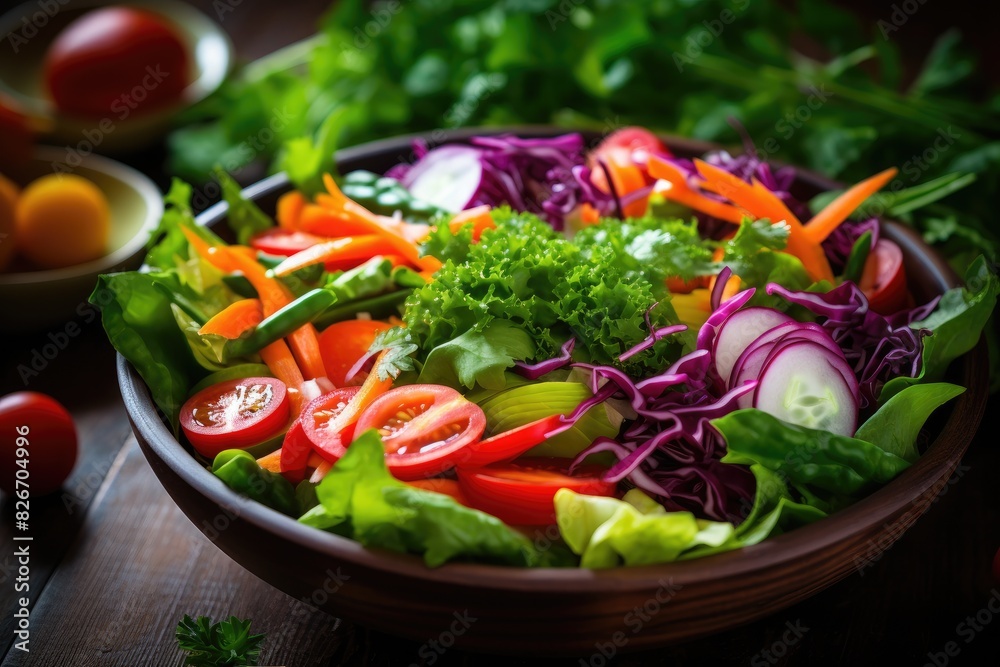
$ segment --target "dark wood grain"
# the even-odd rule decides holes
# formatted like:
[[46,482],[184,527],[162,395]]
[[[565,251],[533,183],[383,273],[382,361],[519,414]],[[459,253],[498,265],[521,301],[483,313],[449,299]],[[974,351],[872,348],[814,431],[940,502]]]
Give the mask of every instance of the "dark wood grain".
[[78,540],[73,544],[32,610],[32,624],[37,630],[29,654],[14,650],[8,653],[3,665],[103,665],[179,665],[181,655],[173,635],[177,622],[184,614],[226,617],[231,614],[254,618],[253,630],[269,635],[264,664],[312,664],[331,653],[338,641],[337,620],[314,610],[262,583],[219,552],[174,506],[152,475],[132,439],[122,451],[95,507],[91,508]]

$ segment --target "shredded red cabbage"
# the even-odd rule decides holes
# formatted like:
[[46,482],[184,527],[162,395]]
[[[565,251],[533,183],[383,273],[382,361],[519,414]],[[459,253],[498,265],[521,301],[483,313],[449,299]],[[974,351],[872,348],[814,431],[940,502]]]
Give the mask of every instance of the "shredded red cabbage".
[[514,372],[530,380],[535,380],[546,374],[570,364],[572,358],[572,354],[575,344],[575,338],[569,338],[561,347],[559,356],[533,364],[527,364],[523,362],[516,362],[514,368]]
[[[506,204],[518,211],[525,211],[537,214],[558,230],[564,229],[566,216],[577,210],[580,205],[587,203],[594,207],[601,216],[611,216],[618,210],[614,197],[594,187],[590,179],[591,171],[585,162],[585,142],[579,133],[571,133],[555,137],[526,139],[510,135],[474,137],[469,143],[479,151],[483,167],[482,181],[469,207],[481,205],[499,206]],[[400,164],[385,173],[392,178],[403,179],[414,165]],[[419,162],[429,153],[426,144],[417,139],[412,145]]]
[[922,338],[932,332],[925,329],[914,329],[909,325],[924,318],[935,308],[940,296],[922,306],[895,314],[888,318],[871,310],[866,297],[854,282],[847,281],[826,293],[804,292],[789,290],[776,283],[769,283],[766,289],[768,294],[777,294],[787,301],[804,307],[818,316],[818,322],[840,346],[855,372],[859,383],[860,405],[863,409],[875,405],[883,385],[892,377],[903,376],[914,377],[919,373],[921,364]]
[[830,262],[832,269],[838,274],[843,271],[855,243],[866,232],[872,232],[871,248],[878,242],[880,230],[878,218],[872,218],[864,221],[847,220],[842,223],[823,241],[822,246],[824,253]]

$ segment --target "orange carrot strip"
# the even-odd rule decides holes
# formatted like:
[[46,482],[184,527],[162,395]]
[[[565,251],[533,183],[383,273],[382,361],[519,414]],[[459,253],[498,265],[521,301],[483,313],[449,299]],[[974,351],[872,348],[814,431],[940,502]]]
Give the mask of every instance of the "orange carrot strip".
[[805,226],[805,235],[816,244],[821,243],[869,197],[885,186],[898,173],[897,169],[893,167],[860,182],[845,191],[812,218]]
[[491,215],[491,208],[488,204],[480,206],[458,212],[454,215],[449,224],[452,232],[456,232],[465,225],[470,224],[473,226],[472,237],[473,242],[478,241],[483,231],[497,227]]
[[331,237],[342,237],[367,233],[367,226],[360,226],[345,214],[339,213],[334,209],[315,204],[307,203],[304,207],[299,219],[299,225],[301,230],[320,236]]
[[768,219],[774,224],[783,222],[789,226],[789,235],[786,248],[787,252],[799,258],[807,272],[813,280],[822,280],[833,281],[833,273],[822,247],[808,238],[800,221],[775,194],[754,179],[750,185],[738,177],[696,158],[695,163],[700,175],[705,179],[704,188],[725,197],[757,219]]
[[330,240],[314,245],[289,257],[276,266],[271,272],[276,276],[283,276],[305,267],[319,263],[346,260],[366,260],[377,255],[394,252],[394,247],[381,236],[373,235],[363,235]]
[[280,467],[280,458],[281,450],[279,449],[275,451],[257,459],[257,463],[262,469],[277,473],[281,472]]
[[648,170],[651,176],[664,181],[669,185],[669,189],[659,190],[665,197],[683,205],[716,218],[737,224],[741,222],[744,216],[737,208],[728,204],[714,200],[695,191],[687,182],[686,176],[674,165],[655,155],[649,155]]
[[215,245],[213,246],[190,229],[182,226],[181,231],[197,254],[217,268],[225,272],[230,272],[236,270],[235,266],[222,254],[217,254]]
[[257,326],[263,319],[263,309],[259,299],[250,298],[237,301],[228,306],[208,320],[200,330],[198,334],[213,334],[220,335],[228,339],[235,339],[249,329]]
[[283,195],[279,198],[276,207],[276,219],[280,227],[288,230],[293,231],[298,229],[302,212],[306,204],[306,200],[304,196],[301,192],[294,190]]
[[302,407],[302,398],[300,389],[304,381],[303,375],[288,346],[284,340],[280,339],[262,348],[260,355],[262,359],[276,378],[284,382],[288,390],[293,418],[301,412]]
[[[265,317],[272,314],[292,301],[292,295],[286,287],[275,279],[269,276],[263,266],[246,254],[235,250],[233,246],[214,249],[219,251],[241,271],[257,292],[262,304]],[[288,336],[289,343],[299,363],[303,375],[307,380],[325,376],[316,330],[312,324],[301,327]]]

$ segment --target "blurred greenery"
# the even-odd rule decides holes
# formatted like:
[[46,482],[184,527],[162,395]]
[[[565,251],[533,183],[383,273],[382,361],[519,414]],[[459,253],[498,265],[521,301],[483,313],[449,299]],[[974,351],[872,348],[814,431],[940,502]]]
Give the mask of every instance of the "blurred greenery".
[[[216,163],[231,170],[250,160],[265,158],[275,166],[315,158],[302,140],[289,144],[296,160],[281,160],[287,141],[304,137],[327,149],[411,131],[478,125],[544,123],[607,132],[632,123],[669,133],[716,141],[738,148],[740,138],[729,119],[741,122],[763,156],[811,168],[843,181],[856,181],[893,164],[899,168],[898,187],[906,187],[956,171],[975,173],[977,181],[939,202],[903,214],[962,271],[982,251],[995,260],[999,237],[986,223],[994,214],[990,195],[1000,184],[1000,95],[980,81],[974,57],[963,51],[960,35],[952,29],[935,41],[918,73],[906,77],[891,34],[823,0],[800,2],[794,12],[775,3],[744,0],[414,0],[373,3],[345,0],[328,11],[316,36],[247,66],[218,93],[188,114],[186,126],[171,135],[172,169],[188,179],[204,180]],[[790,47],[804,44],[812,58]]]

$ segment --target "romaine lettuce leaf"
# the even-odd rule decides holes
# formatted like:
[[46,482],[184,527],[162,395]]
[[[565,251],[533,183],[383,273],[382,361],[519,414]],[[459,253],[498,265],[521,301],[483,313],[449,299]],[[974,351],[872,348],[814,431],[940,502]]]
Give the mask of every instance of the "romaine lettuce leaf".
[[554,547],[541,552],[528,538],[492,516],[463,506],[448,496],[412,487],[392,477],[385,466],[383,445],[376,431],[370,430],[357,436],[345,454],[315,489],[320,504],[305,513],[299,520],[303,523],[349,536],[367,546],[423,555],[425,562],[433,568],[453,559],[467,559],[519,566],[533,566],[566,563],[566,556]]

